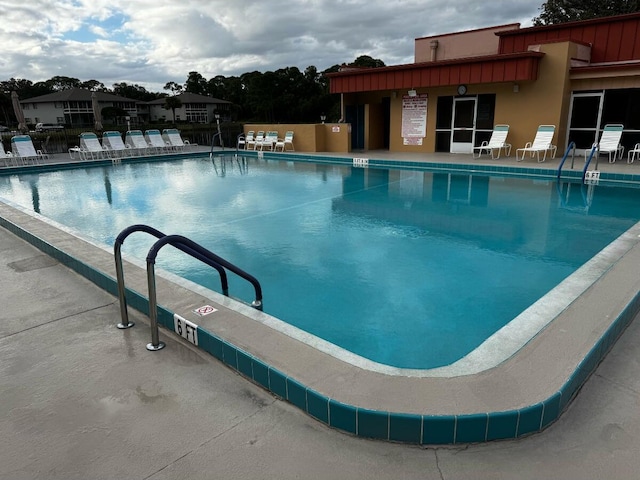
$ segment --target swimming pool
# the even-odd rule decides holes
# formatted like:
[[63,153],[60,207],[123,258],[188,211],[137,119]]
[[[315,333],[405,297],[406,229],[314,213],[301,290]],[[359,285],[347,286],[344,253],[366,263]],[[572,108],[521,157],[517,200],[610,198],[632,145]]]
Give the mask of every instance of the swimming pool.
[[[255,275],[263,284],[266,312],[370,360],[395,367],[423,369],[449,365],[467,355],[635,223],[640,190],[629,188],[585,187],[538,180],[422,171],[354,168],[347,166],[270,160],[229,158],[213,162],[203,159],[135,164],[28,175],[0,177],[0,195],[108,245],[123,228],[135,223],[147,223],[167,233],[178,233],[189,237]],[[214,274],[169,249],[160,256],[158,265],[215,290],[220,286]],[[133,236],[125,245],[124,252],[144,259],[152,240]],[[231,294],[250,300],[251,296],[248,286],[232,279]]]

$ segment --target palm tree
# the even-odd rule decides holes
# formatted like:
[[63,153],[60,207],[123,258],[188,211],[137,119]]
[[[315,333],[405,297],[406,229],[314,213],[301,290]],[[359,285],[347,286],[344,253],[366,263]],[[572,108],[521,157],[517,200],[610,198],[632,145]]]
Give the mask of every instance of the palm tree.
[[167,110],[172,110],[173,118],[173,122],[175,125],[175,111],[176,109],[181,107],[182,103],[180,99],[176,96],[170,96],[165,99],[165,102],[163,108]]

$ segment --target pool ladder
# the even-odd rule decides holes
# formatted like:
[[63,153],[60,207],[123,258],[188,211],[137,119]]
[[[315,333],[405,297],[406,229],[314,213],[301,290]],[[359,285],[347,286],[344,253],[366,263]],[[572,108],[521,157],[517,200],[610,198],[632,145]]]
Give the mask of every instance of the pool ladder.
[[226,269],[251,283],[255,291],[255,298],[250,305],[259,310],[263,310],[261,285],[256,278],[224,259],[191,240],[181,235],[167,235],[152,227],[146,225],[138,224],[126,228],[118,235],[114,243],[114,253],[121,318],[121,322],[116,326],[120,329],[126,329],[135,325],[129,321],[128,316],[125,285],[121,251],[124,240],[131,234],[135,232],[144,232],[159,238],[150,249],[146,258],[149,299],[149,313],[152,341],[147,346],[147,350],[154,351],[164,348],[165,344],[159,340],[157,306],[157,296],[155,278],[155,260],[161,248],[168,244],[217,270],[220,276],[222,295],[229,296]]
[[[571,154],[571,168],[573,171],[574,164],[574,160],[576,147],[575,142],[572,141],[568,146],[562,159],[559,165],[557,172],[557,179],[560,179],[563,166],[570,154]],[[584,167],[582,173],[582,183],[586,182],[585,181],[587,171],[594,156],[596,157],[595,171],[598,167],[598,145],[594,145],[591,149],[590,156],[586,158]]]

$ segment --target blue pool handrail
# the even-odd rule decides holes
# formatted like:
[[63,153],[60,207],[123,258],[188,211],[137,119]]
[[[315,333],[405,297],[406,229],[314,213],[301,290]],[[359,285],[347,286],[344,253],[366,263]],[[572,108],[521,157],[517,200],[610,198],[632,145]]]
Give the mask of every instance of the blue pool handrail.
[[224,151],[224,145],[222,137],[222,133],[219,131],[212,136],[212,137],[210,153],[210,159],[212,159],[214,150],[215,142],[216,138],[220,139],[219,140],[221,149]]
[[557,175],[558,180],[560,178],[562,169],[565,162],[568,157],[569,153],[572,152],[571,170],[572,169],[573,169],[574,164],[575,150],[576,146],[574,141],[570,142],[560,163],[558,168]]
[[[128,314],[122,257],[121,251],[124,240],[131,234],[135,232],[144,232],[159,238],[167,237],[164,233],[150,226],[141,224],[137,224],[128,227],[121,231],[114,241],[114,254],[121,318],[121,322],[116,326],[120,329],[126,329],[134,326],[134,323],[129,321]],[[222,266],[214,261],[200,255],[200,253],[181,243],[176,243],[175,247],[214,268],[218,271],[221,281],[221,289],[223,294],[228,296],[228,281],[226,272]]]
[[582,182],[584,183],[587,171],[593,157],[595,153],[596,155],[596,165],[595,169],[597,170],[598,164],[598,160],[599,155],[597,154],[596,153],[598,149],[598,145],[597,144],[592,147],[592,148],[589,156],[585,163],[582,174]]
[[161,248],[166,245],[169,244],[199,259],[205,259],[215,264],[220,265],[246,280],[253,285],[255,292],[255,299],[250,305],[259,310],[263,310],[262,291],[260,284],[256,278],[238,267],[186,237],[179,235],[166,235],[156,241],[149,251],[147,257],[147,274],[149,297],[149,314],[152,337],[152,342],[147,345],[147,349],[153,351],[162,349],[165,345],[159,341],[159,336],[157,320],[157,298],[155,280],[155,260]]

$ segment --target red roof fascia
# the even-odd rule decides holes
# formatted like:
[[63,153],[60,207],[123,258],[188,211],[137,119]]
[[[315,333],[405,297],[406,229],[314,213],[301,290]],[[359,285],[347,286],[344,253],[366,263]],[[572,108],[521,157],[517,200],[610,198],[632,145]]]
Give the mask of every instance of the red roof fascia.
[[374,68],[356,71],[337,72],[328,74],[331,93],[351,93],[386,90],[420,88],[456,85],[463,83],[468,84],[494,83],[537,80],[539,62],[545,53],[532,51],[512,54],[494,55],[469,58]]
[[599,64],[593,64],[577,66],[571,68],[571,73],[577,73],[590,72],[597,73],[618,71],[631,70],[636,70],[640,69],[640,61],[634,61],[632,62],[618,62]]

